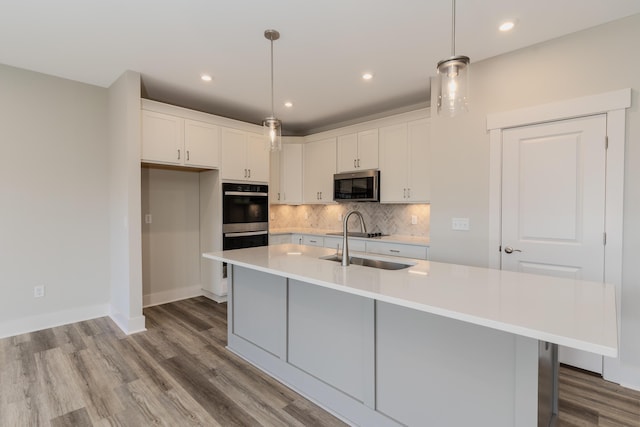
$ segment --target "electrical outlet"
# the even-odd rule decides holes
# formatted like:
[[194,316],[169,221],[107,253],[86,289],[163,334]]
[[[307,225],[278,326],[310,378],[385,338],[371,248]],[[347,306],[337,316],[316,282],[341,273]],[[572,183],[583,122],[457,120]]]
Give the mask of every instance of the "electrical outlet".
[[417,215],[412,215],[411,218],[411,224],[413,225],[417,225],[418,223],[418,219]]
[[152,222],[152,215],[150,214],[145,214],[145,223],[147,224],[151,224]]
[[452,218],[452,230],[467,231],[470,229],[469,218]]
[[45,293],[45,289],[44,285],[37,285],[39,286],[34,286],[34,298],[37,298],[44,297]]
[[341,222],[343,221],[343,215],[344,214],[340,213],[338,215],[338,221]]

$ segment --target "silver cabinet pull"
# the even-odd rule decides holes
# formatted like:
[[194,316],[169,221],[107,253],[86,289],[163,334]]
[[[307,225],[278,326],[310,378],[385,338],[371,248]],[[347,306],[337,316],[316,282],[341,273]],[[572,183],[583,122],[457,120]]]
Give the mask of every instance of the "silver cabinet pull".
[[280,193],[278,191],[277,196],[277,200],[279,201],[281,197]]
[[322,200],[322,192],[319,192],[319,199]]
[[186,160],[189,161],[190,159],[190,152],[188,149],[186,152]]
[[247,178],[247,169],[244,169],[244,178]]
[[251,171],[252,170],[248,169],[248,176],[250,179],[251,175]]
[[181,157],[181,153],[180,151],[182,150],[178,149],[177,150],[177,158],[179,161]]
[[356,165],[356,160],[355,158],[353,162],[354,164],[354,168],[358,167]]
[[405,187],[403,190],[403,198],[406,198],[407,197],[406,193],[407,195],[407,190]]
[[411,188],[407,188],[407,198],[411,198]]
[[390,249],[389,251],[393,253],[400,253],[400,251],[398,250]]
[[514,252],[522,252],[521,250],[517,249],[513,249],[512,247],[508,246],[507,245],[504,249],[504,252],[508,254],[510,254]]
[[359,169],[360,165],[360,160],[358,157],[357,162],[357,166]]

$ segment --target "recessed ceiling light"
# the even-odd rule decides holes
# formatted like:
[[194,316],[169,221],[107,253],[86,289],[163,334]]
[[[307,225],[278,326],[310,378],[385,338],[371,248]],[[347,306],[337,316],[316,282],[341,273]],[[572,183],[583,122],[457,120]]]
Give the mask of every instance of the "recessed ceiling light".
[[289,101],[285,102],[284,105],[285,107],[289,108],[293,107],[293,103]]
[[211,75],[206,74],[202,74],[201,76],[201,80],[208,82],[212,81],[212,79]]
[[511,30],[514,28],[515,24],[513,21],[505,21],[507,22],[503,22],[499,27],[499,30],[503,32],[506,32]]
[[362,75],[362,79],[367,80],[371,80],[373,78],[373,74],[369,73],[365,73]]

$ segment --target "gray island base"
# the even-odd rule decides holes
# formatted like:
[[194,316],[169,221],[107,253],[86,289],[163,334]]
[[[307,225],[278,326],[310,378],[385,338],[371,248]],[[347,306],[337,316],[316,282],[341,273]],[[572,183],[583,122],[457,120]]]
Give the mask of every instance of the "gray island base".
[[[293,245],[281,245],[281,249],[254,248],[203,255],[217,261],[227,261],[231,266],[228,301],[228,348],[248,361],[352,425],[369,426],[454,426],[529,427],[550,425],[557,410],[557,344],[511,332],[414,308],[414,302],[400,303],[387,296],[376,297],[371,287],[367,292],[353,291],[347,282],[361,281],[360,289],[366,281],[396,280],[399,288],[407,284],[403,278],[411,272],[380,273],[368,267],[356,266],[343,267],[330,261],[318,260],[328,250],[305,248]],[[428,261],[415,262],[414,274],[430,267]],[[384,287],[374,283],[374,287],[384,295]],[[331,273],[334,279],[321,278]]]

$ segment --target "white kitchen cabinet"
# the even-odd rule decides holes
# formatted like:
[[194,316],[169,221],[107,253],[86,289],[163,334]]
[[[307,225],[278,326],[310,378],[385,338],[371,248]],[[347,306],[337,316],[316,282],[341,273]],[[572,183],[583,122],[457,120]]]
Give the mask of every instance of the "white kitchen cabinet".
[[405,244],[393,243],[376,240],[366,240],[366,252],[369,253],[394,256],[406,258],[422,259],[424,260],[428,259],[428,248],[424,246],[409,245]]
[[221,176],[223,180],[262,182],[269,182],[269,151],[266,150],[266,146],[262,135],[230,128],[222,128],[221,133]]
[[291,243],[294,244],[302,245],[303,243],[303,235],[301,234],[295,233],[291,235]]
[[379,165],[378,158],[378,129],[370,130],[339,136],[337,140],[337,172],[343,172],[370,169],[377,169]]
[[303,145],[296,143],[283,143],[281,152],[275,151],[271,153],[271,168],[269,185],[270,203],[275,204],[282,204],[297,205],[302,204],[303,178],[302,170],[303,160]]
[[220,163],[219,127],[211,124],[187,119],[176,116],[152,111],[142,110],[142,145],[141,160],[146,163],[152,163],[204,168],[218,168]]
[[307,246],[311,246],[324,247],[324,237],[315,235],[302,235],[302,244]]
[[[342,237],[334,236],[324,236],[324,247],[338,250],[342,251],[343,245]],[[349,238],[348,243],[349,251],[364,252],[366,251],[366,244],[364,240],[356,240],[352,238]]]
[[269,235],[269,245],[287,244],[291,243],[291,234],[277,234],[273,235]]
[[303,187],[303,200],[305,204],[325,204],[333,202],[333,176],[336,170],[336,138],[323,139],[325,140],[316,141],[305,144],[304,148]]
[[429,119],[422,119],[405,123],[379,128],[380,136],[379,146],[380,160],[380,202],[385,203],[422,203],[429,202],[430,197],[429,168],[430,164],[429,155]]

